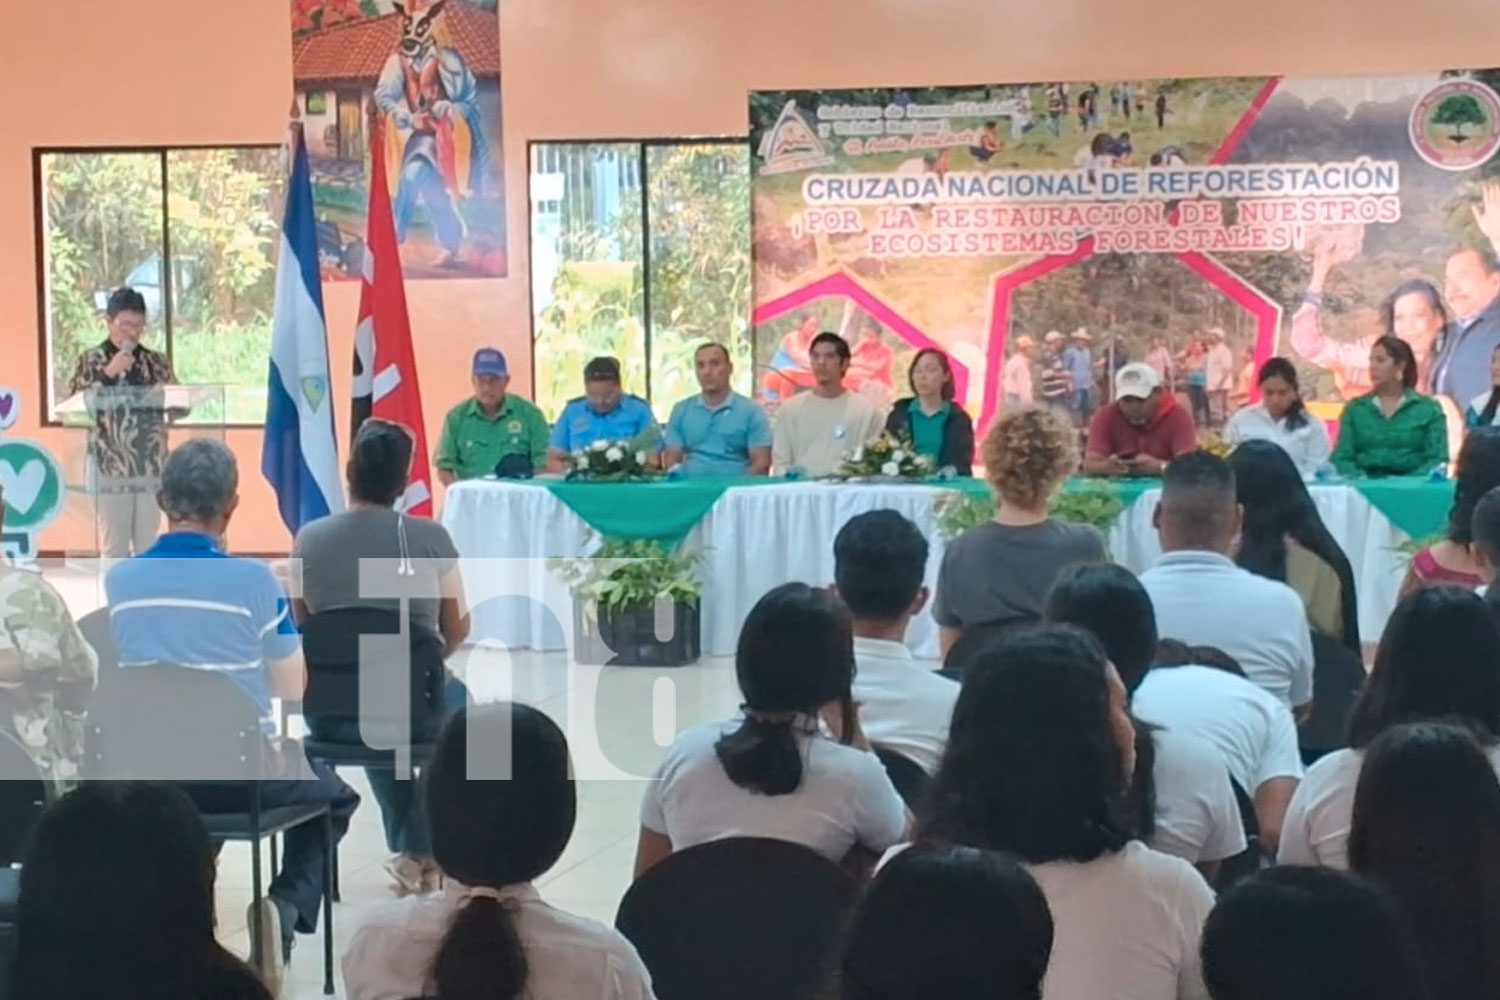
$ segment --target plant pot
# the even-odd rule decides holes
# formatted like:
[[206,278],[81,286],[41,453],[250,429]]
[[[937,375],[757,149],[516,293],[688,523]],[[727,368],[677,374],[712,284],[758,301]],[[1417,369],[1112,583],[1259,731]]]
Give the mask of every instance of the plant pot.
[[[664,598],[652,603],[603,609],[591,602],[574,600],[574,659],[580,663],[619,666],[675,667],[695,662],[700,656],[700,607],[698,602],[674,602]],[[660,623],[657,616],[659,606],[662,612]]]

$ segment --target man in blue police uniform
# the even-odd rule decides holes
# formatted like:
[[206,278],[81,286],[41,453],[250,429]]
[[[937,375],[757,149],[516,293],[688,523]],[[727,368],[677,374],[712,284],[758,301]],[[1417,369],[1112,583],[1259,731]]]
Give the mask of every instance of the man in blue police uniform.
[[695,370],[702,392],[679,402],[672,410],[665,433],[664,465],[670,468],[680,464],[683,475],[690,477],[764,475],[770,470],[773,433],[764,410],[757,404],[732,390],[730,385],[733,369],[727,348],[721,343],[705,343],[695,352]]
[[[555,472],[567,471],[569,454],[600,440],[630,440],[658,428],[650,406],[637,396],[622,392],[619,360],[612,357],[596,357],[584,368],[585,396],[568,401],[553,429],[548,450],[549,468]],[[654,457],[661,447],[658,431],[655,439],[645,446]]]

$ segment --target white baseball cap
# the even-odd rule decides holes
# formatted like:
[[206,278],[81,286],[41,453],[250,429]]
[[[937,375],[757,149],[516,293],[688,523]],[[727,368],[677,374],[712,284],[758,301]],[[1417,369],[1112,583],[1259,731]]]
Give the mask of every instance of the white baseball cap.
[[1156,369],[1146,363],[1136,362],[1123,366],[1115,376],[1116,398],[1128,398],[1147,399],[1161,384],[1160,376]]

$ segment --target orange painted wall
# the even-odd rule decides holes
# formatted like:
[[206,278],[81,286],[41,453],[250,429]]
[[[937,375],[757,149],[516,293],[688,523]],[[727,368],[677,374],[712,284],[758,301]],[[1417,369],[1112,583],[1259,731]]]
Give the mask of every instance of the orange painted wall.
[[[503,280],[411,283],[408,290],[430,435],[435,436],[443,411],[466,391],[466,356],[486,341],[507,350],[520,392],[529,388],[529,295],[526,265],[526,142],[530,139],[733,135],[745,132],[745,94],[748,89],[1269,73],[1351,74],[1496,64],[1500,57],[1491,32],[1495,0],[1121,0],[755,0],[501,0],[511,277]],[[27,407],[12,435],[37,437],[60,451],[60,433],[36,428],[39,389],[31,149],[39,145],[242,144],[280,141],[289,103],[290,54],[285,0],[17,0],[6,4],[5,32],[0,32],[0,75],[10,96],[0,141],[0,299],[7,306],[0,338],[0,382],[22,390]],[[259,476],[259,432],[239,429],[228,437],[241,461],[243,504],[229,540],[239,550],[277,551],[288,545],[269,490]],[[345,284],[326,288],[337,398],[347,398],[347,367],[358,288]],[[46,548],[76,547],[80,543],[60,526],[42,536]]]

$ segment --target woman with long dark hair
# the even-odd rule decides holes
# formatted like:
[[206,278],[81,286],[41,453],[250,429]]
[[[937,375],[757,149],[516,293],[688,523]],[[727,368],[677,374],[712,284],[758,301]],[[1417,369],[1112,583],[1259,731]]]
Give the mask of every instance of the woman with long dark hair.
[[1349,842],[1350,868],[1389,890],[1410,913],[1424,957],[1430,995],[1445,1000],[1493,1000],[1500,992],[1500,868],[1500,787],[1491,758],[1465,728],[1437,723],[1417,723],[1389,729],[1369,746],[1359,775]]
[[666,753],[646,789],[635,872],[638,876],[674,851],[730,836],[760,836],[803,844],[838,863],[858,847],[878,854],[904,839],[908,824],[906,809],[862,731],[851,691],[855,669],[851,619],[848,610],[828,591],[793,582],[770,590],[750,611],[741,630],[736,653],[736,674],[744,700],[738,720],[696,727],[681,734]]
[[851,920],[840,967],[840,1000],[1040,1000],[1055,932],[1045,896],[1023,866],[1001,854],[958,845],[913,846],[887,863],[868,889]]
[[1251,440],[1271,441],[1284,450],[1302,475],[1312,475],[1328,462],[1331,447],[1326,427],[1322,421],[1309,413],[1301,396],[1296,367],[1285,358],[1272,357],[1260,369],[1256,380],[1262,393],[1259,403],[1238,409],[1225,427],[1224,438],[1229,445],[1238,445]]
[[1417,552],[1413,558],[1402,586],[1402,594],[1424,587],[1452,585],[1474,589],[1484,583],[1473,553],[1473,512],[1481,497],[1490,490],[1500,486],[1500,427],[1480,427],[1471,432],[1465,440],[1456,461],[1454,495],[1444,539]]
[[1439,404],[1430,396],[1419,393],[1417,363],[1410,346],[1398,337],[1382,336],[1375,341],[1370,352],[1372,391],[1347,403],[1341,416],[1338,440],[1331,459],[1338,471],[1347,476],[1401,476],[1427,473],[1449,459],[1447,420]]
[[1355,577],[1349,560],[1322,519],[1301,475],[1286,450],[1268,440],[1249,440],[1237,447],[1228,459],[1235,475],[1237,498],[1244,512],[1237,564],[1255,574],[1290,585],[1302,599],[1314,631],[1340,642],[1362,658]]
[[[369,607],[393,611],[409,608],[410,626],[440,637],[445,657],[453,655],[469,633],[470,622],[455,545],[446,529],[434,519],[408,516],[396,509],[408,489],[415,439],[406,426],[382,419],[369,419],[357,431],[346,467],[349,509],[308,523],[296,536],[292,556],[302,587],[293,601],[294,618],[302,625],[314,614],[334,609]],[[383,866],[401,895],[432,890],[438,880],[416,783],[400,777],[390,768],[370,768],[365,771],[380,810],[390,857]],[[307,721],[314,738],[334,743],[361,744],[365,738],[358,719],[309,716]],[[446,679],[443,703],[449,713],[467,702],[467,689],[450,674]],[[381,742],[400,741],[408,733],[383,733]],[[390,596],[409,592],[409,599]]]
[[1469,590],[1441,586],[1409,594],[1397,606],[1382,637],[1368,681],[1355,704],[1350,721],[1349,748],[1324,756],[1312,766],[1291,800],[1278,853],[1279,864],[1318,864],[1348,868],[1348,840],[1357,782],[1365,749],[1388,729],[1406,722],[1446,720],[1464,724],[1489,748],[1500,735],[1500,624],[1482,599]]
[[912,395],[895,401],[886,421],[886,430],[906,441],[918,452],[933,460],[937,468],[951,467],[960,476],[972,475],[975,440],[972,418],[955,400],[955,385],[951,363],[946,353],[936,348],[923,348],[914,356],[909,369],[908,380]]
[[117,1000],[271,1000],[272,993],[251,969],[218,944],[215,937],[215,853],[194,805],[181,790],[160,783],[88,783],[51,805],[37,825],[21,871],[16,938],[9,996],[15,1000],[79,1000],[90,997]]
[[1166,1000],[1203,995],[1197,952],[1200,930],[1213,896],[1200,874],[1186,861],[1153,851],[1134,839],[1127,792],[1134,767],[1134,738],[1124,685],[1093,635],[1072,626],[1049,626],[1012,631],[987,646],[965,674],[942,764],[930,790],[918,842],[953,843],[1014,854],[1024,861],[1047,897],[1056,930],[1047,979],[1047,995],[1058,997],[1109,997],[1115,1000]]
[[[1132,808],[1136,821],[1135,835],[1155,849],[1194,863],[1207,878],[1213,878],[1220,862],[1246,850],[1245,831],[1227,767],[1214,746],[1198,737],[1142,723],[1134,715],[1136,764],[1132,785]],[[1157,647],[1155,613],[1149,596],[1137,578],[1123,567],[1108,563],[1073,567],[1064,571],[1048,598],[1046,622],[1078,626],[1098,639],[1131,699],[1150,671]]]
[[572,838],[578,804],[566,738],[550,717],[526,705],[502,703],[460,711],[444,727],[425,777],[434,855],[447,881],[442,894],[396,902],[370,916],[351,942],[342,964],[350,1000],[397,1000],[420,996],[436,1000],[520,1000],[532,997],[597,997],[603,1000],[652,1000],[649,976],[631,944],[609,927],[559,911],[543,902],[531,883],[554,866]]

